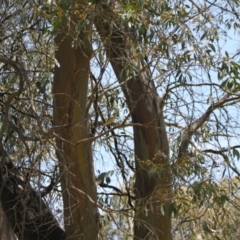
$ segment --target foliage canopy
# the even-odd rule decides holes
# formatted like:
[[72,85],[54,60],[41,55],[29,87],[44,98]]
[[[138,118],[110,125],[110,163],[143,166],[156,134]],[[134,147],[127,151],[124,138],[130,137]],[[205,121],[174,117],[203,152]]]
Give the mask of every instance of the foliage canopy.
[[[65,195],[68,178],[76,167],[73,162],[64,164],[62,159],[79,158],[81,170],[89,161],[96,170],[78,171],[77,179],[84,185],[95,189],[90,193],[80,187],[80,194],[92,203],[85,208],[98,209],[99,239],[132,239],[141,225],[156,237],[159,233],[152,226],[155,220],[154,215],[161,215],[162,219],[172,217],[172,225],[167,225],[174,239],[239,239],[239,218],[236,213],[239,208],[239,185],[240,133],[239,120],[240,94],[240,47],[239,43],[240,25],[240,5],[237,0],[219,1],[170,1],[166,0],[146,1],[141,0],[129,1],[76,1],[72,0],[58,1],[34,1],[2,0],[0,21],[1,30],[0,39],[0,135],[2,160],[6,152],[11,158],[14,165],[34,191],[47,203],[60,224],[64,225],[63,213],[75,216],[71,211],[67,213],[66,209],[71,202]],[[78,78],[77,84],[67,72],[72,66],[80,66],[74,73]],[[68,103],[70,111],[60,116],[56,111],[64,110]],[[60,91],[60,86],[67,91],[69,81],[73,88],[66,93]],[[84,156],[73,153],[85,150]],[[65,76],[60,84],[61,75]],[[62,106],[56,105],[62,100]]]

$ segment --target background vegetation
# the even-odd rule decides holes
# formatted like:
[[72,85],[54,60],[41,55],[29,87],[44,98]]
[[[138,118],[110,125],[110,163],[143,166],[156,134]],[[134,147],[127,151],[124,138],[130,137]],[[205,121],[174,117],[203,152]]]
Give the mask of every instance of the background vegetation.
[[1,221],[7,225],[0,225],[0,239],[72,239],[230,239],[239,239],[239,147],[240,66],[239,61],[240,47],[239,42],[240,6],[237,0],[183,1],[179,0],[133,1],[63,0],[55,1],[27,0],[2,0],[0,10],[0,141],[1,171],[0,175],[1,197]]

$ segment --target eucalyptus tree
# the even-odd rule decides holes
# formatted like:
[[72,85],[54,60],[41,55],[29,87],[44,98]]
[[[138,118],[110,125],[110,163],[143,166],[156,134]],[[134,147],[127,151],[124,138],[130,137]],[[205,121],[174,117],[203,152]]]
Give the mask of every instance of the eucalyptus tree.
[[0,107],[0,121],[1,125],[0,136],[0,146],[1,168],[0,174],[1,198],[1,207],[4,212],[1,216],[2,227],[6,226],[3,232],[1,229],[1,239],[23,239],[60,239],[64,236],[64,232],[59,225],[46,203],[47,198],[53,202],[53,199],[61,199],[60,193],[53,195],[49,194],[53,188],[58,188],[58,169],[56,160],[52,155],[52,145],[47,136],[48,129],[52,126],[52,106],[50,93],[50,82],[53,74],[52,65],[54,50],[50,36],[43,36],[47,26],[41,14],[41,8],[37,8],[35,1],[2,1],[0,21],[1,28],[0,45],[0,90],[1,94]]
[[[110,226],[135,239],[171,239],[175,237],[196,237],[190,234],[192,224],[199,224],[217,238],[222,225],[220,221],[211,221],[211,227],[205,217],[215,217],[207,213],[209,207],[222,210],[225,203],[238,205],[233,200],[235,191],[223,192],[218,182],[228,174],[228,189],[238,180],[232,181],[231,174],[240,175],[236,161],[239,157],[239,126],[238,121],[239,99],[239,44],[234,39],[239,30],[239,5],[238,1],[119,1],[83,1],[60,1],[36,2],[4,1],[1,24],[5,30],[1,40],[1,113],[2,169],[8,169],[15,182],[7,189],[16,188],[19,202],[23,193],[29,192],[30,199],[40,203],[39,208],[34,205],[36,212],[41,211],[40,205],[46,210],[46,222],[50,221],[55,230],[64,238],[66,237],[43,199],[47,200],[54,213],[61,207],[67,239],[91,239],[104,238],[104,218],[111,219]],[[8,217],[13,229],[21,240],[28,226],[16,227],[16,219]],[[133,220],[133,224],[122,224],[115,218],[116,212]],[[101,157],[107,161],[108,167],[100,166]],[[17,204],[13,203],[4,209],[6,213]],[[32,206],[22,207],[27,214]],[[225,47],[230,41],[232,46],[230,50]],[[26,192],[20,187],[24,185],[28,186]],[[38,222],[36,214],[31,223]],[[14,172],[8,164],[9,159]]]
[[[177,213],[182,203],[176,204],[178,186],[182,184],[192,185],[193,181],[199,181],[196,187],[193,183],[193,189],[204,192],[205,201],[210,201],[213,192],[209,189],[215,186],[214,181],[215,154],[223,157],[223,161],[220,163],[238,173],[224,155],[226,142],[222,141],[222,136],[226,137],[234,156],[240,156],[237,150],[240,146],[233,141],[239,137],[238,128],[235,112],[238,108],[239,97],[238,90],[239,68],[239,47],[233,50],[233,55],[222,49],[227,38],[226,33],[232,26],[237,32],[239,28],[239,6],[237,2],[226,3],[206,2],[202,3],[174,1],[137,2],[113,1],[108,4],[97,1],[96,8],[95,26],[100,36],[108,59],[124,94],[133,125],[133,129],[135,164],[135,196],[134,239],[171,239],[171,213]],[[226,115],[232,119],[236,119],[230,125],[221,118],[230,105],[236,109]],[[208,182],[205,193],[202,187]],[[227,133],[223,134],[220,128],[224,128]],[[231,137],[233,127],[236,134]],[[172,151],[169,155],[169,142]],[[223,30],[218,27],[221,22]]]

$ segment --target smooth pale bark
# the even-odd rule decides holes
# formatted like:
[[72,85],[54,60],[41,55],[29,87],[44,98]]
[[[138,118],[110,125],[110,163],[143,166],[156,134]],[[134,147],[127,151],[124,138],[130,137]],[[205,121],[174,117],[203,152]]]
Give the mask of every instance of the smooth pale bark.
[[[136,210],[134,228],[134,239],[152,239],[171,240],[171,201],[172,195],[171,170],[169,162],[169,148],[162,110],[160,106],[160,99],[155,89],[153,81],[149,72],[148,66],[144,66],[142,62],[134,57],[134,53],[132,49],[132,44],[131,33],[127,32],[118,22],[118,17],[111,8],[106,8],[99,10],[99,15],[95,20],[95,24],[98,32],[101,37],[107,51],[107,55],[115,73],[121,85],[126,98],[129,109],[130,109],[133,123],[141,124],[145,127],[134,126],[134,138],[136,161],[136,182],[135,186],[136,194]],[[133,77],[128,74],[130,68],[140,69]],[[110,28],[110,20],[114,23]],[[156,171],[152,171],[154,167]]]
[[72,30],[62,26],[61,31],[57,36],[55,40],[57,47],[56,58],[60,65],[55,67],[55,71],[53,87],[54,103],[54,120],[57,150],[56,150],[59,161],[62,176],[61,181],[63,194],[65,227],[67,239],[72,240],[82,240],[80,239],[92,240],[97,239],[98,233],[98,218],[96,202],[96,188],[94,176],[91,143],[79,143],[79,141],[88,138],[88,131],[86,109],[89,72],[89,67],[91,51],[91,44],[86,40],[84,45],[72,47],[73,39],[68,33]]

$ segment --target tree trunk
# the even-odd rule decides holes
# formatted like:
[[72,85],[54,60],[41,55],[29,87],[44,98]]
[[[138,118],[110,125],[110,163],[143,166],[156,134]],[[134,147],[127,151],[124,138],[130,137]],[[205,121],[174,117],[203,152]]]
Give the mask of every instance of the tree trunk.
[[[69,30],[63,19],[62,27],[55,40],[58,49],[56,52],[56,58],[60,65],[55,67],[55,71],[53,87],[54,103],[54,120],[56,141],[57,147],[56,151],[59,160],[62,177],[61,181],[63,194],[65,227],[66,231],[67,239],[76,240],[84,239],[89,240],[97,239],[98,233],[98,217],[96,201],[96,188],[94,176],[92,151],[90,142],[81,143],[81,140],[88,139],[88,117],[86,112],[89,70],[90,56],[92,51],[90,42],[87,41],[87,31],[81,34],[85,34],[85,44],[73,48],[72,44],[74,39],[66,33],[71,31],[74,32],[74,26]],[[75,22],[72,18],[71,22]]]
[[[134,53],[132,49],[131,33],[122,27],[117,21],[118,17],[114,13],[110,7],[102,9],[95,21],[96,28],[101,37],[107,51],[107,55],[115,73],[121,85],[126,98],[129,109],[131,113],[133,123],[142,124],[144,127],[134,126],[134,138],[136,162],[136,182],[135,186],[136,196],[136,208],[134,228],[134,233],[135,239],[152,239],[171,240],[171,201],[172,195],[171,170],[169,160],[169,149],[163,114],[160,104],[161,99],[159,98],[149,71],[148,66],[144,66],[140,59],[134,59]],[[129,76],[130,68],[140,70],[133,76]],[[114,24],[110,27],[110,22],[107,16],[110,16],[111,20]]]
[[16,240],[16,238],[13,231],[11,226],[8,220],[4,211],[3,210],[1,202],[0,205],[0,239],[3,240]]
[[[1,158],[0,175],[0,192],[1,206],[5,214],[0,216],[8,218],[1,227],[5,226],[4,231],[9,231],[13,230],[19,240],[65,240],[65,232],[59,227],[58,223],[45,203],[41,198],[39,194],[34,191],[24,177],[14,165],[11,159],[7,155],[3,148],[2,144],[0,142],[0,154]],[[9,240],[15,239],[13,235],[9,235]],[[0,237],[2,232],[0,227]]]

